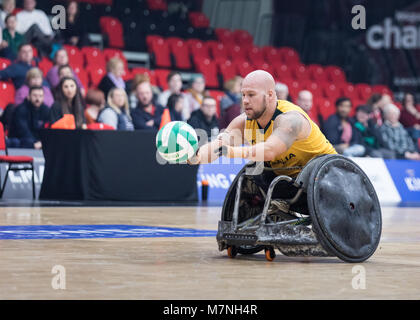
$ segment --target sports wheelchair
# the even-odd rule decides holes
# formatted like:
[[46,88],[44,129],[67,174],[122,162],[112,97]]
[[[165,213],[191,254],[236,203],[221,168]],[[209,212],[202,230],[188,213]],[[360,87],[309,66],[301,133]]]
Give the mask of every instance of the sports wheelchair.
[[[232,183],[225,198],[218,227],[217,240],[220,251],[227,250],[228,256],[233,258],[238,254],[253,254],[264,250],[266,259],[272,261],[275,257],[275,247],[285,256],[300,256],[337,257],[346,262],[355,263],[365,261],[375,252],[380,240],[382,225],[381,210],[377,195],[368,177],[359,166],[350,159],[339,155],[322,155],[313,159],[306,164],[295,179],[285,175],[276,176],[265,191],[255,183],[256,170],[275,170],[253,162],[244,166]],[[293,198],[283,199],[272,199],[273,191],[280,181],[287,181],[298,189]],[[307,210],[294,211],[294,205],[302,197],[306,197]]]

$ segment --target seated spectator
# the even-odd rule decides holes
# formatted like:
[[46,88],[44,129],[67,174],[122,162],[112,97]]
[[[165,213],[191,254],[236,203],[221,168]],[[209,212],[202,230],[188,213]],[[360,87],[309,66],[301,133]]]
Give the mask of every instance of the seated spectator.
[[385,148],[392,150],[396,153],[397,158],[415,160],[420,160],[420,155],[417,151],[412,139],[399,121],[400,114],[400,110],[395,105],[391,104],[387,104],[383,109],[384,115],[384,122],[380,129],[381,137],[384,144]]
[[371,113],[370,118],[373,119],[374,123],[380,127],[383,123],[383,109],[386,104],[388,104],[392,103],[392,99],[389,95],[385,94],[374,93],[369,99],[368,98],[367,104],[370,108]]
[[297,105],[301,107],[308,115],[311,119],[313,121],[319,126],[320,126],[320,120],[317,113],[314,111],[313,104],[313,96],[311,92],[307,90],[303,90],[298,93],[297,101]]
[[[130,108],[133,108],[132,109],[137,107],[138,101],[136,94],[136,89],[138,84],[142,82],[146,81],[150,83],[150,78],[148,74],[144,73],[140,74],[140,73],[134,76],[129,82],[128,80],[128,86],[130,89],[129,98]],[[158,96],[161,92],[159,88],[157,86],[151,85],[152,87],[153,97],[153,101],[155,101]]]
[[186,108],[182,110],[183,119],[189,119],[192,112],[199,109],[202,103],[202,100],[205,93],[205,80],[202,75],[198,75],[193,77],[191,83],[191,87],[187,91],[185,95],[186,102],[185,104]]
[[76,129],[86,129],[86,121],[84,115],[85,108],[85,104],[80,90],[75,79],[66,77],[61,80],[59,84],[56,99],[50,110],[50,123],[52,124],[62,118],[64,114],[72,114],[75,119]]
[[127,95],[124,89],[114,88],[110,90],[105,108],[101,110],[98,116],[97,122],[103,123],[109,125],[113,127],[117,130],[128,131],[134,130],[134,128],[130,113],[130,107],[129,107]]
[[43,97],[44,99],[43,103],[49,107],[51,107],[54,102],[53,95],[49,87],[43,84],[43,76],[42,71],[38,68],[31,68],[26,75],[26,79],[25,84],[18,89],[15,93],[15,104],[17,105],[22,103],[26,98],[28,96],[30,87],[42,87],[44,93]]
[[[167,76],[168,89],[164,91],[158,96],[157,103],[161,105],[162,106],[166,106],[169,98],[172,94],[181,94],[182,86],[182,80],[181,75],[179,72],[173,71]],[[186,104],[186,99],[185,101],[185,106]]]
[[288,87],[287,85],[283,83],[277,82],[275,86],[275,89],[278,101],[279,100],[289,100],[289,92]]
[[184,104],[184,96],[180,94],[173,94],[169,97],[168,101],[167,106],[170,115],[171,121],[183,121],[183,117],[182,115]]
[[382,146],[380,133],[378,128],[370,118],[370,110],[369,106],[365,105],[357,106],[355,119],[354,128],[360,132],[361,138],[361,143],[366,149],[366,156],[383,158],[390,159],[395,158],[395,152],[381,147]]
[[241,91],[242,77],[237,76],[227,81],[224,84],[225,95],[222,98],[220,102],[220,117],[219,128],[222,129],[226,128],[234,118],[235,118],[242,112],[241,107]]
[[42,56],[47,56],[51,50],[51,45],[54,34],[48,17],[45,12],[36,8],[36,0],[24,0],[23,8],[24,9],[17,14],[17,31],[24,36],[27,43],[31,43],[35,45],[39,51]]
[[60,30],[60,39],[66,44],[82,47],[88,45],[87,33],[85,28],[85,24],[81,21],[79,7],[77,1],[70,1],[67,6],[67,11],[66,9],[67,16],[66,23],[66,27],[64,30]]
[[24,42],[24,38],[20,33],[16,32],[16,16],[11,14],[6,17],[5,22],[6,26],[3,30],[2,35],[2,40],[0,44],[0,55],[11,60],[15,60],[17,56],[19,46]]
[[15,89],[19,89],[25,82],[27,72],[32,68],[33,56],[33,50],[30,44],[23,44],[19,47],[18,54],[18,59],[13,63],[3,70],[0,71],[0,80],[6,81],[11,79],[15,87]]
[[136,95],[139,102],[137,106],[131,113],[133,123],[136,130],[151,129],[155,130],[159,129],[161,118],[164,108],[158,104],[153,104],[153,95],[152,88],[150,82],[145,81],[140,83],[139,83],[136,89]]
[[43,103],[44,97],[44,92],[42,87],[38,86],[34,86],[29,89],[29,94],[22,104],[16,107],[9,133],[8,146],[12,147],[29,148],[41,149],[42,146],[39,135],[39,130],[42,129],[49,119],[49,108]]
[[102,79],[98,86],[98,89],[102,90],[105,96],[108,96],[110,90],[115,87],[123,89],[126,89],[126,85],[122,77],[124,70],[124,64],[122,60],[118,58],[113,58],[108,61],[107,66],[107,73]]
[[216,115],[216,101],[213,97],[205,96],[201,105],[199,109],[193,112],[188,122],[194,129],[200,129],[205,130],[207,136],[209,141],[218,135],[219,131],[218,122]]
[[105,97],[102,91],[97,89],[89,89],[87,93],[85,98],[87,107],[86,106],[85,112],[85,116],[87,124],[89,124],[96,123],[99,112],[105,107]]
[[5,27],[6,29],[6,21],[5,21],[7,16],[15,13],[16,7],[15,0],[3,0],[2,4],[2,8],[0,11],[0,28],[4,29]]
[[354,127],[349,117],[352,107],[350,99],[345,97],[337,99],[335,104],[337,110],[336,114],[330,116],[327,120],[324,127],[324,133],[326,137],[334,147],[338,153],[348,156],[363,156],[365,153],[365,148],[361,143],[361,138],[359,132]]
[[403,98],[402,105],[403,108],[401,112],[400,121],[412,138],[416,141],[420,138],[420,110],[416,106],[414,95],[410,93],[406,93]]
[[[60,49],[58,50],[57,50],[54,56],[54,65],[48,72],[46,78],[50,84],[51,88],[56,88],[60,81],[59,72],[60,65],[61,66],[69,66],[69,60],[67,52],[65,49]],[[76,80],[78,85],[81,89],[83,94],[85,89],[82,84],[80,80],[74,71],[72,69],[72,77]]]

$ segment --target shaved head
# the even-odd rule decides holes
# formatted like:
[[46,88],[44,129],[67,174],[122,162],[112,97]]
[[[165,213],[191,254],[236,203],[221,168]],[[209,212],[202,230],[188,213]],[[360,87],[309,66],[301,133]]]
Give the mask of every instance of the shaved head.
[[241,91],[244,110],[248,118],[253,119],[258,119],[265,115],[268,107],[270,112],[274,112],[276,105],[277,98],[275,90],[275,81],[271,74],[262,70],[257,70],[248,74],[243,81]]

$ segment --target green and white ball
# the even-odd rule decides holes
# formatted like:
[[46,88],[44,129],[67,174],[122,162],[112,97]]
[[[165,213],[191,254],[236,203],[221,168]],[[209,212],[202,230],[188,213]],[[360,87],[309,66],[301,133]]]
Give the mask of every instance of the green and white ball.
[[198,139],[195,130],[190,125],[185,122],[179,121],[172,121],[163,126],[159,131],[156,137],[156,146],[159,153],[164,159],[171,163],[184,163],[194,155],[198,147]]

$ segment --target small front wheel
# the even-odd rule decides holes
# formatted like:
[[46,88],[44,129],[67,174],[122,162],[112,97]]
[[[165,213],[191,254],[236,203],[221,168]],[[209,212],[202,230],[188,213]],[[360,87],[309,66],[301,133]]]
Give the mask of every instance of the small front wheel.
[[234,246],[229,246],[227,249],[227,253],[228,257],[233,259],[234,258],[235,258],[238,252],[237,248]]
[[276,255],[276,254],[273,247],[267,247],[269,248],[265,248],[265,256],[268,261],[273,261]]

